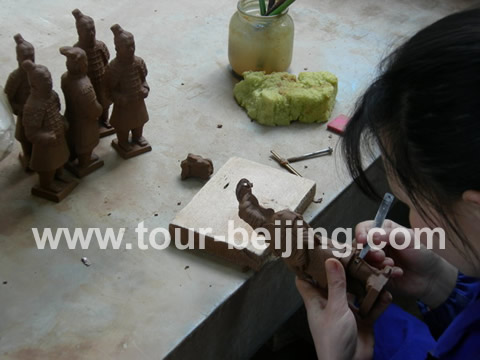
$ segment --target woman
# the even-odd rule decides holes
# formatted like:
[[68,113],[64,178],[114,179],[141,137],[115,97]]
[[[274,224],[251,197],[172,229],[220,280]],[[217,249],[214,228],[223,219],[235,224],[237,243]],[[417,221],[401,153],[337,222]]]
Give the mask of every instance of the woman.
[[[396,250],[388,243],[384,250],[370,251],[367,260],[380,268],[386,264],[398,266],[390,283],[390,292],[408,296],[419,301],[425,324],[392,305],[373,323],[388,305],[391,295],[385,294],[370,318],[360,319],[348,308],[343,268],[337,259],[329,259],[326,263],[329,286],[328,297],[308,283],[297,279],[297,286],[305,302],[312,334],[319,359],[467,359],[480,358],[480,279],[480,193],[480,8],[451,15],[429,26],[419,32],[385,59],[381,65],[381,73],[359,101],[347,129],[343,142],[343,149],[350,172],[362,189],[369,193],[373,191],[364,174],[361,161],[364,149],[363,141],[373,140],[380,148],[389,182],[395,195],[410,208],[410,223],[413,228],[444,228],[446,235],[446,250],[414,249],[413,245],[403,250]],[[365,242],[368,230],[372,227],[372,221],[357,225],[356,235],[358,242]],[[390,232],[399,225],[387,221],[384,227],[387,234],[373,239],[378,242],[387,242]],[[397,244],[402,242],[401,233],[395,239]]]

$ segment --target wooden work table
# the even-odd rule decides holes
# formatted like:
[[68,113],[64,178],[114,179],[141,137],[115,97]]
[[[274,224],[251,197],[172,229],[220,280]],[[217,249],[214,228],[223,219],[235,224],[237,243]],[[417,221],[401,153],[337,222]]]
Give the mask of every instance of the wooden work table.
[[[336,148],[335,155],[297,163],[296,168],[304,176],[317,182],[317,198],[324,201],[310,205],[305,216],[315,224],[347,226],[373,215],[375,204],[367,203],[352,186],[337,148],[338,136],[328,132],[324,124],[295,124],[289,127],[268,128],[251,121],[233,99],[232,88],[237,81],[228,70],[227,44],[229,20],[236,8],[236,1],[139,1],[115,0],[93,1],[3,0],[0,15],[0,83],[4,84],[9,73],[16,68],[14,34],[19,32],[35,46],[37,63],[46,65],[52,73],[55,89],[64,101],[60,88],[60,76],[67,68],[58,47],[75,44],[77,37],[72,10],[77,7],[96,20],[97,38],[105,42],[114,56],[113,36],[109,28],[116,22],[135,35],[137,54],[146,61],[151,90],[147,103],[151,121],[145,126],[145,134],[154,151],[130,160],[121,159],[110,146],[111,138],[103,138],[96,152],[106,163],[103,168],[84,179],[69,197],[57,205],[29,195],[37,176],[23,173],[17,160],[19,145],[0,165],[0,359],[110,359],[211,358],[224,359],[247,358],[299,307],[300,299],[293,284],[293,277],[281,262],[273,262],[257,273],[240,271],[237,267],[198,252],[181,251],[171,246],[165,250],[100,250],[96,243],[87,250],[68,250],[64,241],[57,250],[37,250],[31,228],[127,228],[124,239],[133,241],[137,224],[143,221],[146,227],[168,227],[168,223],[202,186],[201,180],[180,181],[180,162],[190,152],[211,158],[217,170],[231,157],[236,156],[277,167],[268,155],[272,148],[287,158],[331,146]],[[470,6],[474,1],[392,0],[387,1],[301,0],[292,5],[290,13],[295,23],[295,46],[291,72],[328,70],[339,77],[339,91],[333,116],[351,111],[356,97],[374,76],[377,63],[394,46],[420,28],[449,13]],[[378,167],[372,167],[371,175],[384,183]],[[80,261],[86,256],[92,264],[89,268]]]

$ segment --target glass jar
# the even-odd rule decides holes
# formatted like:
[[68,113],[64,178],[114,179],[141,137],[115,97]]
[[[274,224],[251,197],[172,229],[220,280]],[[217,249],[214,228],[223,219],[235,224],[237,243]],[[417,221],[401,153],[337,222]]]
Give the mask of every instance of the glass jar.
[[259,0],[239,0],[237,7],[237,12],[231,17],[229,28],[229,40],[228,51],[230,64],[234,72],[239,75],[246,71],[265,71],[266,73],[287,71],[291,63],[292,58],[294,34],[294,24],[292,19],[288,13],[288,7],[283,13],[273,16],[260,16]]

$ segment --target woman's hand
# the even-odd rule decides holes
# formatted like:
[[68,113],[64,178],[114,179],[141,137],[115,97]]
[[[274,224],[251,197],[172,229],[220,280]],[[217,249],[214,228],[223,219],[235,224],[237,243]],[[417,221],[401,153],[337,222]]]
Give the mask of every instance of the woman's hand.
[[[372,241],[377,245],[381,243],[386,244],[383,250],[371,250],[366,257],[365,260],[374,266],[381,269],[386,265],[395,266],[387,288],[395,294],[412,297],[421,300],[431,307],[436,307],[445,301],[455,286],[457,275],[457,269],[435,253],[422,245],[420,248],[415,248],[414,233],[411,229],[406,229],[410,234],[410,245],[402,250],[398,250],[393,247],[391,241],[401,245],[405,240],[405,234],[398,232],[394,239],[390,239],[390,235],[393,230],[402,226],[390,220],[386,220],[383,227],[387,235],[374,234]],[[366,244],[368,231],[373,227],[373,221],[366,221],[357,225],[355,232],[357,243]]]
[[331,360],[344,359],[371,359],[373,355],[374,344],[373,329],[373,323],[388,306],[391,301],[391,294],[384,291],[367,317],[362,319],[357,315],[355,310],[351,310],[347,299],[345,271],[341,263],[335,259],[328,259],[325,263],[328,285],[328,294],[324,291],[315,287],[308,282],[297,278],[296,282],[297,288],[303,299],[307,312],[309,325],[315,345],[318,358]]

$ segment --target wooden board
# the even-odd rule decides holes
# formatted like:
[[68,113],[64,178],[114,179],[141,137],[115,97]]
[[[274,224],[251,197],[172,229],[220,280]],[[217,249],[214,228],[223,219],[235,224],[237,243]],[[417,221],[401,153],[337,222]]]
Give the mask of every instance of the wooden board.
[[253,183],[253,191],[262,206],[273,208],[276,212],[287,208],[302,214],[314,198],[316,186],[314,181],[293,175],[284,170],[271,167],[240,158],[231,158],[203,187],[194,197],[176,216],[169,226],[169,231],[173,239],[180,237],[179,241],[183,244],[187,244],[190,235],[191,242],[195,242],[195,248],[198,248],[200,236],[200,229],[212,228],[212,232],[203,232],[205,239],[205,251],[216,255],[242,266],[246,266],[258,270],[268,258],[265,248],[261,249],[255,248],[249,244],[243,249],[229,248],[229,244],[239,244],[242,240],[241,234],[230,231],[229,237],[228,224],[229,220],[233,220],[233,228],[244,228],[250,237],[254,229],[238,217],[238,204],[235,194],[236,185],[240,179],[245,178]]

